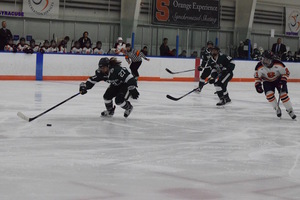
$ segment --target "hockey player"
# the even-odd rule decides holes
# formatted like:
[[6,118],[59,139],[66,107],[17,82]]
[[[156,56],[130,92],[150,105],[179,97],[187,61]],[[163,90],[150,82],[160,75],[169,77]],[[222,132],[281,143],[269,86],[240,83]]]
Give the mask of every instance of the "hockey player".
[[45,40],[42,47],[41,46],[40,50],[41,53],[45,53],[49,52],[49,48],[50,44],[48,40]]
[[209,82],[210,84],[214,84],[216,91],[217,94],[220,100],[216,105],[219,106],[225,105],[227,103],[231,102],[227,89],[228,82],[232,79],[233,75],[233,71],[235,67],[235,63],[232,63],[232,58],[229,56],[220,53],[220,49],[217,47],[213,47],[211,50],[211,56],[207,62],[207,63],[204,69],[199,82],[199,90],[201,91],[205,83],[205,79],[210,76]]
[[102,48],[102,42],[101,41],[97,41],[96,45],[97,46],[93,48],[93,54],[104,54],[104,52]]
[[208,41],[207,44],[207,46],[205,50],[203,51],[205,52],[201,52],[201,59],[202,61],[200,66],[198,67],[198,71],[202,71],[206,65],[211,55],[211,49],[212,49],[214,44],[213,43],[212,41]]
[[28,44],[25,43],[25,38],[23,37],[21,37],[19,43],[17,45],[17,51],[20,52],[24,52],[24,50],[28,48]]
[[39,52],[40,50],[40,49],[39,45],[37,45],[35,44],[35,40],[33,39],[30,40],[30,46],[29,44],[28,48],[24,49],[24,52],[29,53],[33,54],[31,53],[35,52]]
[[123,41],[122,37],[118,37],[117,42],[117,44],[116,42],[114,46],[115,52],[115,54],[120,55],[124,55],[124,53],[126,49],[126,45]]
[[138,50],[132,49],[130,43],[127,43],[126,46],[125,58],[128,63],[130,66],[131,72],[132,74],[135,78],[137,80],[139,76],[138,70],[140,66],[142,63],[142,58],[148,61],[150,61],[143,53]]
[[5,44],[4,51],[9,52],[17,52],[17,49],[15,44],[13,44],[13,39],[11,38],[9,38],[6,45]]
[[255,77],[255,88],[258,93],[262,93],[264,92],[267,99],[276,112],[277,116],[281,117],[282,113],[276,98],[274,95],[275,93],[275,88],[279,92],[281,100],[286,110],[292,119],[295,119],[296,117],[295,113],[294,113],[290,99],[288,95],[287,80],[290,74],[288,69],[280,60],[275,60],[273,52],[266,50],[262,56],[262,60],[256,65],[254,77]]
[[102,57],[99,62],[99,67],[96,71],[94,76],[88,78],[87,82],[81,82],[79,90],[82,95],[87,94],[87,90],[91,89],[97,82],[102,81],[106,81],[110,84],[103,96],[106,108],[106,110],[101,113],[101,116],[106,117],[110,117],[114,115],[115,107],[113,103],[112,99],[115,98],[115,103],[125,110],[124,117],[127,118],[130,114],[133,108],[130,102],[127,100],[130,94],[133,99],[137,99],[139,97],[139,93],[137,90],[137,85],[136,81],[130,72],[124,67],[120,66],[121,62],[114,57],[110,59],[106,57]]
[[74,44],[73,48],[72,46],[71,49],[71,53],[74,54],[81,54],[82,53],[82,49],[79,41],[75,41]]
[[93,49],[91,47],[91,43],[88,41],[87,40],[84,44],[84,46],[82,50],[82,54],[93,54]]
[[52,45],[48,48],[48,52],[53,53],[57,53],[58,51],[57,44],[55,40],[51,40],[50,44]]

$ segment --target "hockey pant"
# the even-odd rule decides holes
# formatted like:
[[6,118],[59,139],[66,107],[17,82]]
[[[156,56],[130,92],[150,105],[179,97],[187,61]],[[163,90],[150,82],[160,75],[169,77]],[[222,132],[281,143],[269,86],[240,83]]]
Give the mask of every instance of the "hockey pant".
[[138,70],[140,66],[142,63],[142,61],[138,61],[140,62],[132,62],[130,66],[131,72],[132,74],[135,78],[137,80],[139,76]]
[[277,107],[277,100],[275,96],[275,89],[277,89],[278,93],[280,93],[280,98],[286,110],[290,110],[292,109],[292,105],[290,99],[288,95],[288,90],[287,85],[285,85],[281,88],[281,92],[280,92],[279,83],[280,79],[276,79],[278,80],[272,82],[264,81],[263,83],[263,87],[265,92],[266,98],[274,109],[278,108]]
[[113,108],[113,103],[112,99],[115,98],[115,104],[119,105],[120,106],[124,109],[127,109],[128,106],[130,106],[130,102],[126,100],[130,97],[128,96],[130,96],[128,91],[127,84],[122,84],[118,86],[110,85],[107,89],[103,96],[105,104],[107,110],[112,110]]
[[233,75],[232,71],[227,73],[221,74],[221,75],[215,83],[214,85],[218,96],[220,99],[223,98],[229,97],[227,89],[228,82],[232,79]]

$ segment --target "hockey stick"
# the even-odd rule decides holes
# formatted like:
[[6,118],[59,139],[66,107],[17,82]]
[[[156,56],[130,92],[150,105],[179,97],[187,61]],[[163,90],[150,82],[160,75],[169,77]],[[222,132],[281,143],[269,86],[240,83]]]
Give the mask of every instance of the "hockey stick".
[[78,93],[74,95],[65,100],[58,104],[54,106],[34,117],[30,118],[26,116],[21,112],[18,112],[17,115],[18,116],[22,119],[24,119],[26,121],[30,122],[43,115],[57,107],[61,105],[75,97],[79,95],[81,93]]
[[173,74],[177,74],[186,72],[195,71],[195,69],[186,70],[182,71],[173,72],[167,68],[165,69],[168,73]]
[[[177,98],[170,95],[166,95],[167,98],[174,101],[177,101],[190,94],[198,90],[200,88],[196,88],[194,89],[189,92],[185,94],[180,97]],[[208,82],[205,82],[207,83],[204,83],[205,86]]]

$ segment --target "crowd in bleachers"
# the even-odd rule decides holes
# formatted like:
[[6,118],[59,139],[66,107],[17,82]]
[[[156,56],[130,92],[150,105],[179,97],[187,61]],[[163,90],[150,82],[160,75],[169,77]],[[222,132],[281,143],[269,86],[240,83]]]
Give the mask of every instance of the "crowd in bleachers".
[[[47,53],[60,53],[83,54],[109,54],[124,55],[126,50],[125,44],[122,37],[118,37],[118,38],[114,46],[107,51],[103,50],[101,41],[97,41],[94,45],[89,37],[89,33],[85,30],[83,34],[78,40],[74,41],[72,39],[70,48],[67,47],[70,39],[69,36],[56,40],[54,39],[50,41],[46,40],[38,44],[36,43],[35,39],[31,38],[26,42],[25,38],[21,37],[15,45],[14,39],[12,34],[10,30],[6,28],[6,21],[2,21],[2,27],[0,30],[0,51],[13,52],[19,52],[32,53],[36,52]],[[249,38],[244,41],[240,41],[239,46],[233,50],[233,55],[232,55],[235,59],[260,60],[264,49],[261,47],[257,47],[256,43],[253,44],[253,48]],[[294,53],[286,48],[286,46],[281,42],[281,38],[278,38],[277,43],[274,43],[271,50],[279,60],[283,61],[296,62],[300,62],[300,49]],[[178,57],[182,58],[191,57],[198,57],[198,53],[195,49],[190,55],[187,55],[187,50],[182,50],[177,56],[177,50],[175,49],[170,50],[168,43],[168,38],[164,38],[162,43],[159,48],[160,52],[160,56]],[[146,45],[140,50],[144,55],[148,55],[148,49]],[[207,47],[203,47],[200,51],[200,58]]]

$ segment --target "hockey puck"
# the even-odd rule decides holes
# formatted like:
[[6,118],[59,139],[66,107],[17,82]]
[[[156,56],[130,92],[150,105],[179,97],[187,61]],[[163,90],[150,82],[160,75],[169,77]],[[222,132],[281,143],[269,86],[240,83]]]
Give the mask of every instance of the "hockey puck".
[[47,124],[47,126],[52,126],[52,124]]

